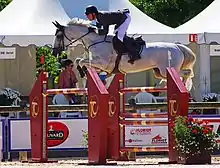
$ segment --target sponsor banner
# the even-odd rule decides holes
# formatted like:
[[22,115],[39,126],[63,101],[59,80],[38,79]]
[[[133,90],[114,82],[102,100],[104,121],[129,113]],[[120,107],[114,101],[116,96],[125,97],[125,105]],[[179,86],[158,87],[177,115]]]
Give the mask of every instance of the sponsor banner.
[[16,57],[16,48],[12,47],[8,48],[0,48],[0,59],[15,59]]
[[154,146],[164,147],[168,146],[168,126],[154,126],[148,127],[144,126],[146,127],[126,127],[125,132],[126,130],[125,139],[125,145],[126,147],[139,146],[145,146],[156,147]]
[[210,56],[220,56],[220,45],[210,45]]
[[[87,119],[56,119],[52,120],[49,120],[48,131],[48,143],[49,149],[59,150],[66,149],[73,150],[85,148],[83,145],[83,131],[87,131],[88,124]],[[128,147],[142,146],[149,147],[168,147],[168,126],[127,126],[125,129],[125,146]],[[9,122],[9,151],[26,151],[31,149],[30,140],[30,124],[28,119],[24,120],[16,119],[10,119]],[[201,119],[210,121],[209,126],[213,127],[213,131],[220,133],[220,117],[211,117],[207,118],[203,117],[198,119],[203,120]],[[0,138],[3,134],[2,129],[0,129]],[[161,118],[161,120],[167,120],[167,118]],[[154,118],[149,120],[155,120]],[[219,141],[220,143],[220,139],[216,139]]]
[[[145,126],[138,126],[140,127],[134,126],[135,127],[130,126],[128,127],[126,127],[125,132],[126,130],[125,137],[125,146],[128,147],[141,146],[159,147],[157,146],[164,147],[168,147],[168,126],[153,126],[149,127]],[[199,118],[194,118],[200,120],[205,120],[209,121],[209,122],[208,126],[212,127],[214,132],[219,133],[220,133],[220,119],[219,117],[213,118],[215,117],[201,117],[203,118],[197,117]],[[167,118],[161,118],[160,120],[167,120]],[[220,143],[220,138],[215,139]],[[145,119],[148,120],[157,120],[159,119]]]
[[[55,120],[49,120],[48,127],[48,145],[49,149],[54,149],[58,150],[67,149],[81,149],[86,147],[82,145],[83,137],[83,131],[87,131],[87,119],[57,119]],[[29,150],[31,149],[30,130],[30,120],[22,120],[12,119],[14,120],[9,120],[9,151],[24,151]]]

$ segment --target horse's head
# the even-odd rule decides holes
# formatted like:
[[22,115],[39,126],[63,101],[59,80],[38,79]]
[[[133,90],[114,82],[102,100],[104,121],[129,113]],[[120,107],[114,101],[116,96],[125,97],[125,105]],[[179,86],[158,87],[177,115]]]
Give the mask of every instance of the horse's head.
[[80,19],[76,18],[78,19],[73,18],[67,25],[68,26],[60,25],[57,21],[53,22],[52,22],[56,27],[57,29],[55,35],[54,43],[53,48],[53,55],[55,55],[59,54],[63,51],[69,46],[72,45],[74,40],[78,41],[82,41],[83,39],[83,37],[81,37],[87,33],[88,33],[88,28],[90,24],[90,22],[86,20]]
[[[72,44],[77,41],[82,42],[83,46],[84,44],[85,51],[88,51],[88,46],[98,41],[103,41],[104,37],[98,35],[94,32],[95,33],[89,33],[88,35],[88,27],[92,26],[90,24],[91,22],[86,20],[80,19],[73,19],[65,26],[61,25],[57,22],[53,23],[57,28],[55,36],[54,44],[53,49],[53,55],[55,55],[59,54]],[[112,44],[110,43],[101,43],[95,47],[92,48],[93,50],[89,52],[85,56],[84,54],[82,59],[81,55],[77,55],[77,57],[80,57],[79,60],[75,60],[76,64],[87,65],[94,67],[101,70],[111,71],[113,68],[114,63],[114,59],[112,57]]]

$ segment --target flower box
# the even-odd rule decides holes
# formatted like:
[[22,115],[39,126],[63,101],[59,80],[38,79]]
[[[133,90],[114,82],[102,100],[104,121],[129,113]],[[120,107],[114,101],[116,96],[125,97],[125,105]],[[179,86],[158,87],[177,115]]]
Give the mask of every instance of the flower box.
[[206,121],[190,118],[179,116],[177,116],[174,123],[170,123],[175,137],[175,141],[176,145],[175,148],[178,154],[178,163],[187,164],[211,164],[211,155],[214,151],[214,150],[219,148],[219,146],[216,141],[216,138],[220,136],[217,133],[213,132],[212,128],[208,126],[208,121]]

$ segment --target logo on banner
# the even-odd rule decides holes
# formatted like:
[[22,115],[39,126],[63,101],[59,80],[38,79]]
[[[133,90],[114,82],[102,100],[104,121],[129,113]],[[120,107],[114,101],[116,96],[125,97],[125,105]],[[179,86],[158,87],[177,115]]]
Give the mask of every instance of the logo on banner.
[[132,143],[138,142],[142,142],[142,140],[136,139],[127,139],[129,140],[125,140],[125,142]]
[[116,108],[116,103],[115,98],[111,96],[109,102],[109,117],[111,117],[115,114]]
[[152,144],[167,144],[167,138],[162,136],[161,137],[159,133],[158,135],[152,138]]
[[52,121],[54,122],[49,122],[48,125],[48,146],[51,147],[57,146],[63,143],[68,138],[69,134],[69,130],[67,126],[63,123],[62,122]]
[[198,40],[198,35],[196,34],[189,34],[189,42],[197,42]]
[[38,97],[34,97],[33,101],[32,99],[30,110],[31,108],[31,114],[33,118],[34,116],[34,118],[38,116],[39,112],[39,101]]
[[152,132],[151,128],[139,128],[135,129],[131,129],[130,132],[131,135],[151,135],[151,130]]
[[89,104],[89,108],[90,116],[91,118],[95,118],[98,112],[99,107],[98,104],[98,100],[97,96],[91,96]]

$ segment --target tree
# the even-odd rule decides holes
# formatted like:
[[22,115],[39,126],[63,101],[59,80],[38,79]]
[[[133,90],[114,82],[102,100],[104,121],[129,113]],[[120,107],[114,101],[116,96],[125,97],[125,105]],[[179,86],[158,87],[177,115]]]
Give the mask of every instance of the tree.
[[1,11],[13,0],[0,0],[0,11]]
[[182,24],[186,22],[198,14],[214,1],[215,0],[130,0],[131,2],[143,12],[145,13],[152,18],[164,24],[175,28]]

